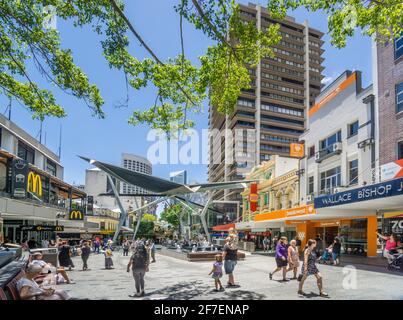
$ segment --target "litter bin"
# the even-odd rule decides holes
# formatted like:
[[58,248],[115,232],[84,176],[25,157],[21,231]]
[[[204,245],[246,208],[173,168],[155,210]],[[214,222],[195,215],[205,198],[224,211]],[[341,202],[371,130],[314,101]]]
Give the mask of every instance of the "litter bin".
[[31,255],[36,252],[41,252],[43,256],[43,260],[48,263],[51,263],[53,266],[58,267],[58,248],[39,248],[37,249],[31,249],[30,252]]

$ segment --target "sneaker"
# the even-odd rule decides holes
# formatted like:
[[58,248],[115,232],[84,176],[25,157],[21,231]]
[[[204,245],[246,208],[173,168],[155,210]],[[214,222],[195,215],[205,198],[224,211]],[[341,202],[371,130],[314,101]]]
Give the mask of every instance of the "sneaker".
[[320,296],[323,297],[328,297],[329,296],[326,292],[322,291],[321,293],[320,291]]
[[141,297],[144,297],[145,295],[145,291],[142,291],[140,294]]

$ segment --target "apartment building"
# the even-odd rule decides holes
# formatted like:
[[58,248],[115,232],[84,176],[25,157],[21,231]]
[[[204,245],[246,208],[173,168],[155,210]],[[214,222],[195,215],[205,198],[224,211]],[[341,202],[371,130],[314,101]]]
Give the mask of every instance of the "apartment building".
[[[150,175],[152,174],[152,165],[150,161],[143,157],[136,155],[126,153],[122,153],[122,166],[126,169],[133,171]],[[126,183],[121,183],[121,188],[120,192],[123,194],[133,194],[146,193],[146,191],[140,187],[129,185]]]
[[[309,27],[307,20],[302,24],[296,22],[294,18],[288,17],[280,21],[270,18],[267,10],[258,4],[240,5],[242,15],[245,21],[254,21],[259,30],[263,30],[271,24],[276,23],[280,24],[282,39],[278,45],[274,46],[275,58],[263,58],[256,68],[250,70],[252,89],[244,90],[240,96],[234,113],[226,116],[218,113],[214,106],[210,106],[209,113],[209,130],[219,129],[221,133],[224,129],[230,129],[233,133],[232,137],[216,134],[210,142],[210,160],[208,168],[209,182],[225,181],[242,179],[254,166],[270,159],[270,155],[290,156],[290,143],[298,142],[300,136],[306,128],[307,110],[313,106],[315,98],[320,93],[323,67],[322,32]],[[241,190],[226,190],[216,193],[215,200],[230,200],[242,201]],[[232,158],[236,161],[230,163],[224,161]]]

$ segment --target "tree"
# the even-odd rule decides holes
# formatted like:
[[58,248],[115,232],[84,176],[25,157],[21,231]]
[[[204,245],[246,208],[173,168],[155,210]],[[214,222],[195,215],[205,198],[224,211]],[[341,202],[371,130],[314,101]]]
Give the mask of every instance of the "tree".
[[[51,90],[40,88],[28,71],[27,65],[34,63],[40,75],[60,90],[84,100],[95,116],[102,118],[106,115],[102,109],[104,102],[96,85],[91,83],[84,71],[75,64],[71,50],[61,47],[60,34],[46,24],[53,15],[69,23],[76,28],[91,25],[95,34],[101,38],[102,52],[110,67],[123,71],[128,86],[135,90],[153,86],[157,92],[155,100],[147,110],[135,110],[128,120],[130,124],[137,125],[143,123],[169,132],[173,129],[184,129],[195,125],[186,114],[200,112],[203,100],[208,96],[211,104],[223,113],[232,114],[241,90],[250,88],[251,80],[247,68],[253,69],[262,57],[274,54],[271,47],[281,39],[278,24],[273,24],[259,32],[253,22],[242,21],[239,7],[234,0],[178,0],[175,9],[180,17],[180,34],[182,39],[178,56],[166,59],[159,58],[141,36],[124,13],[124,3],[120,0],[9,0],[0,2],[0,93],[16,98],[32,111],[32,117],[42,119],[47,116],[64,117],[67,111],[58,104]],[[355,0],[270,0],[267,5],[273,17],[282,19],[288,10],[303,6],[311,11],[321,10],[329,14],[329,29],[333,44],[339,47],[345,46],[347,37],[353,35],[355,28],[359,28],[369,35],[377,33],[384,39],[393,39],[402,33],[403,5],[399,0],[368,1]],[[183,18],[187,20],[215,42],[200,58],[200,68],[193,65],[185,56],[183,36]],[[130,35],[134,37],[148,53],[150,58],[140,60],[129,52]]]
[[164,210],[161,214],[159,219],[167,222],[172,225],[174,229],[178,230],[180,226],[179,217],[179,216],[183,210],[184,209],[182,204],[179,203],[172,205]]
[[[150,214],[144,214],[142,217],[137,234],[138,236],[145,237],[152,237],[154,234],[154,221],[156,221],[156,217],[154,215]],[[135,229],[135,224],[134,227]]]

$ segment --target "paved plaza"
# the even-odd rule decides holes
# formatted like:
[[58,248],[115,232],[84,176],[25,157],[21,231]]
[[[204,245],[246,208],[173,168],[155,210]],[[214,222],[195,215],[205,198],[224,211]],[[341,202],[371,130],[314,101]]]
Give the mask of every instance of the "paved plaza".
[[[146,275],[146,296],[142,298],[132,298],[128,296],[134,292],[134,283],[131,272],[127,273],[126,268],[129,257],[124,257],[121,252],[115,252],[113,257],[115,270],[104,270],[104,255],[91,254],[89,261],[89,271],[79,271],[83,265],[80,257],[73,257],[77,269],[70,272],[70,276],[77,283],[69,285],[60,285],[60,288],[67,289],[73,297],[83,299],[105,299],[109,300],[138,299],[235,299],[301,299],[309,300],[314,299],[395,299],[403,300],[403,274],[387,271],[382,267],[359,266],[355,269],[323,265],[319,267],[324,279],[324,288],[329,294],[329,298],[319,298],[315,277],[308,277],[303,290],[309,295],[300,298],[297,294],[298,281],[294,280],[284,283],[277,281],[281,279],[280,273],[276,274],[271,282],[267,273],[275,268],[275,261],[273,257],[248,254],[244,261],[239,261],[235,271],[235,278],[240,287],[227,289],[223,292],[214,292],[214,282],[208,274],[211,270],[212,262],[191,262],[161,255],[157,253],[157,262],[150,265],[150,270]],[[225,284],[227,279],[225,275],[222,280]]]

